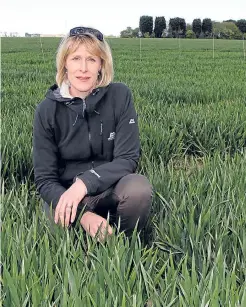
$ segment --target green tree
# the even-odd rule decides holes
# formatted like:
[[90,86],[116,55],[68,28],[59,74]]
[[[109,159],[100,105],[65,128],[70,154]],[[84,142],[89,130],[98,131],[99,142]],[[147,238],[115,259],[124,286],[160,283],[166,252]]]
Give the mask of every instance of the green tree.
[[169,20],[168,33],[169,35],[167,36],[172,37],[176,37],[176,33],[177,31],[178,25],[176,24],[177,20],[176,18],[170,18]]
[[126,27],[128,28],[120,32],[120,37],[123,38],[129,38],[133,37],[133,31],[131,27]]
[[229,20],[225,20],[222,22],[234,22],[232,23],[236,24],[236,20],[230,19]]
[[140,19],[139,24],[139,28],[142,34],[144,35],[145,33],[149,33],[149,37],[152,34],[153,30],[153,18],[152,16],[148,16],[144,15],[146,16],[141,16]]
[[193,31],[192,30],[192,24],[188,23],[186,25],[186,32],[189,30]]
[[185,37],[186,31],[186,23],[184,19],[182,18],[177,17],[175,18],[171,18],[169,21],[169,35],[171,35],[173,37]]
[[185,37],[186,33],[186,24],[185,19],[181,18],[179,18],[179,36],[184,37]]
[[237,21],[236,24],[238,28],[242,33],[246,33],[246,19],[241,19]]
[[194,38],[196,37],[195,33],[191,30],[187,30],[186,33],[186,38],[191,38],[189,39]]
[[204,20],[203,18],[202,25],[202,31],[206,37],[211,36],[213,28],[212,27],[212,22],[210,18],[205,18]]
[[139,27],[138,27],[132,30],[132,37],[138,37],[139,31]]
[[155,24],[154,29],[155,37],[157,38],[161,38],[162,36],[163,31],[166,29],[166,21],[164,17],[156,17],[155,20]]
[[192,23],[192,30],[195,34],[197,38],[199,37],[202,31],[202,24],[201,19],[197,18],[199,19],[194,19]]
[[240,31],[236,25],[232,22],[213,22],[213,32],[216,38],[231,39],[241,39],[242,37],[242,35]]

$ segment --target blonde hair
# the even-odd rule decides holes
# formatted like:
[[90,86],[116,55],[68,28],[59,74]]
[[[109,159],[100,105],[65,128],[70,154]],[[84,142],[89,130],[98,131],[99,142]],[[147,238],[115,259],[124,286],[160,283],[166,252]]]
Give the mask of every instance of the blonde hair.
[[86,33],[86,35],[69,36],[69,34],[64,37],[61,42],[59,46],[57,51],[56,62],[57,72],[56,77],[56,81],[59,87],[60,87],[63,82],[66,78],[66,70],[65,66],[68,55],[69,55],[77,50],[81,44],[85,45],[89,53],[95,56],[99,56],[101,59],[101,71],[98,77],[97,87],[103,87],[108,85],[113,79],[113,63],[111,51],[109,46],[107,42],[103,39],[103,41],[99,41],[93,34]]

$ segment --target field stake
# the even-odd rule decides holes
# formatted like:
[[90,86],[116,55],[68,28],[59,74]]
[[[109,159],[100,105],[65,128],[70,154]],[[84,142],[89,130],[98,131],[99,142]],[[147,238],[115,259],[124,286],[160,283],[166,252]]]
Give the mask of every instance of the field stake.
[[179,56],[181,56],[181,49],[180,38],[180,34],[178,39],[179,45]]
[[214,58],[214,32],[213,34],[213,60]]
[[244,60],[245,62],[246,53],[245,52],[245,48],[244,37],[244,33],[243,36],[243,48]]
[[141,63],[142,53],[141,50],[142,52],[142,47],[141,36],[140,37],[140,61]]
[[45,65],[45,61],[44,54],[43,47],[41,39],[41,35],[40,38],[40,43],[43,57],[43,61]]

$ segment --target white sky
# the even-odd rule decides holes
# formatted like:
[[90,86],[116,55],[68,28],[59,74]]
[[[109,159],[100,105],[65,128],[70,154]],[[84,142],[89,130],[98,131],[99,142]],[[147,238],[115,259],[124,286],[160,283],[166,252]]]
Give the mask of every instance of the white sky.
[[139,26],[139,19],[141,15],[160,16],[165,16],[167,23],[170,18],[178,17],[185,18],[187,23],[191,23],[194,18],[211,18],[212,20],[221,21],[228,19],[246,19],[246,0],[240,0],[229,1],[221,0],[206,0],[202,1],[194,0],[176,0],[171,1],[157,0],[126,0],[122,1],[112,0],[96,0],[92,1],[74,0],[69,1],[45,0],[3,0],[1,3],[0,32],[18,32],[21,36],[26,32],[31,33],[54,34],[64,34],[68,32],[70,28],[80,25],[95,27],[100,30],[103,34],[107,35],[111,34],[116,35],[120,35],[120,31],[126,29],[127,26],[134,28]]

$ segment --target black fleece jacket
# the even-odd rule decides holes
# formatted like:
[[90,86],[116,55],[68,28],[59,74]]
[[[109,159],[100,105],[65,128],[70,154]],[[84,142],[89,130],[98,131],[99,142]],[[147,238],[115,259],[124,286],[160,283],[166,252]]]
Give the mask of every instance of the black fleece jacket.
[[111,83],[106,87],[94,89],[91,94],[84,99],[76,97],[72,98],[63,98],[57,85],[53,85],[48,91],[44,100],[36,106],[33,129],[33,158],[35,185],[42,199],[55,208],[61,196],[78,177],[83,181],[87,188],[87,195],[96,195],[106,190],[124,176],[135,172],[140,157],[140,146],[137,116],[133,103],[131,92],[127,86],[122,83]]

